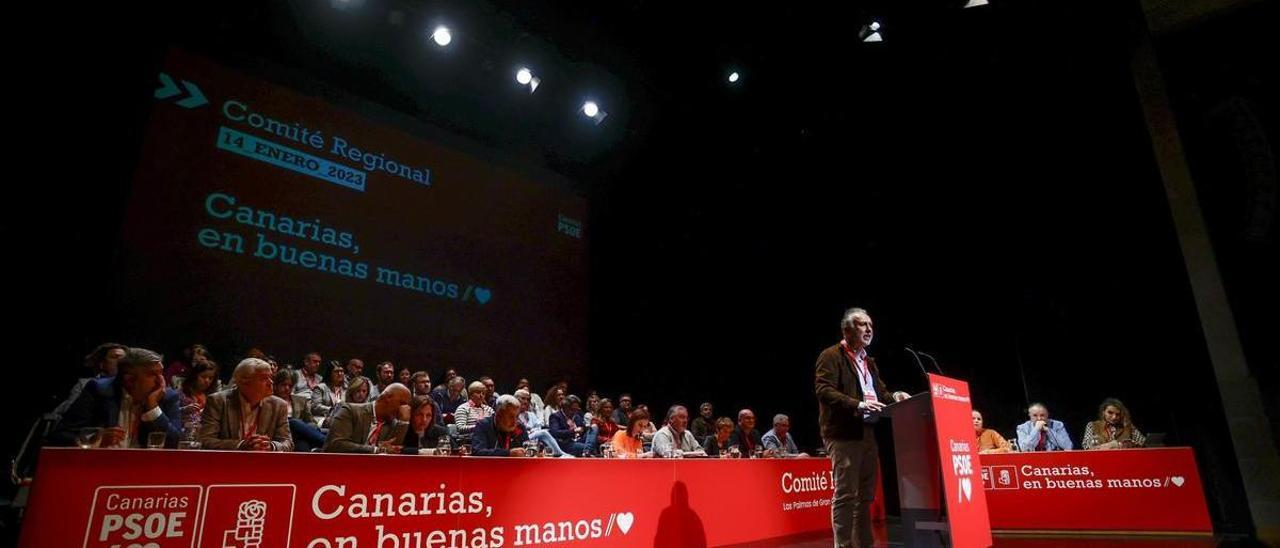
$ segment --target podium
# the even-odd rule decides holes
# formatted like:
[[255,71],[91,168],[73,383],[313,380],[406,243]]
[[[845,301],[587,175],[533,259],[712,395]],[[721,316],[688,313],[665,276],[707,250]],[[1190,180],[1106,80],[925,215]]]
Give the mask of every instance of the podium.
[[983,484],[980,480],[977,441],[973,431],[968,384],[962,381],[939,375],[928,374],[930,390],[886,406],[880,413],[892,423],[904,540],[906,546],[927,546],[984,547],[992,545],[992,540]]

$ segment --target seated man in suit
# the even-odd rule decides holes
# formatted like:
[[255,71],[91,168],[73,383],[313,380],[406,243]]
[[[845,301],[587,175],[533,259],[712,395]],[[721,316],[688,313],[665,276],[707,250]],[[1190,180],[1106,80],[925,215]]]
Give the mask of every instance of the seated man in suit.
[[341,453],[401,453],[410,417],[410,390],[400,383],[392,383],[384,389],[377,400],[361,403],[346,402],[339,405],[329,421],[329,431],[324,446],[324,452]]
[[179,407],[179,393],[166,387],[163,374],[162,355],[143,348],[129,348],[118,362],[116,376],[90,380],[71,406],[67,409],[58,425],[50,435],[50,442],[59,445],[76,445],[80,429],[92,427],[104,428],[99,447],[146,447],[150,432],[162,432],[166,434],[165,447],[175,448],[182,431]]
[[309,452],[323,446],[325,435],[320,429],[310,409],[310,400],[305,394],[293,393],[294,384],[294,375],[290,371],[283,369],[278,369],[273,377],[274,385],[274,395],[287,403],[289,429],[294,442],[294,450],[298,452]]
[[1029,420],[1016,428],[1019,451],[1046,451],[1069,450],[1073,449],[1073,444],[1065,427],[1061,421],[1050,419],[1048,409],[1041,403],[1037,402],[1028,407]]
[[528,439],[527,434],[517,421],[522,403],[513,395],[502,395],[495,401],[497,408],[493,416],[481,420],[474,430],[471,438],[472,456],[525,456],[523,445]]
[[749,458],[753,457],[757,449],[763,450],[762,437],[759,431],[755,429],[756,418],[753,411],[749,409],[742,409],[738,414],[736,428],[732,434],[731,443],[739,445],[741,458]]
[[71,388],[68,396],[54,409],[53,414],[60,418],[78,398],[85,387],[93,380],[114,377],[117,370],[117,363],[124,357],[127,347],[117,343],[105,343],[100,345],[84,359],[84,366],[89,376],[80,378]]
[[442,424],[455,424],[454,412],[457,408],[467,402],[464,386],[465,381],[462,377],[455,375],[448,381],[446,385],[438,386],[432,391],[432,397],[436,404],[436,409],[442,412],[441,419]]
[[255,451],[292,451],[294,445],[288,422],[289,414],[287,402],[273,395],[272,367],[266,361],[256,358],[247,358],[238,364],[233,373],[234,387],[208,396],[199,433],[199,440],[203,449]]
[[690,429],[696,439],[704,441],[707,437],[715,435],[715,426],[716,420],[713,416],[713,405],[709,402],[705,402],[700,405],[699,410],[700,416],[692,420]]
[[579,441],[588,435],[580,409],[581,401],[577,395],[569,395],[562,401],[560,410],[550,414],[548,422],[548,429],[559,445],[564,451],[576,457],[583,455],[586,449],[586,444]]
[[790,421],[788,416],[784,414],[776,414],[773,419],[773,428],[762,436],[761,441],[766,456],[783,457],[807,457],[807,453],[801,453],[789,432],[790,426]]

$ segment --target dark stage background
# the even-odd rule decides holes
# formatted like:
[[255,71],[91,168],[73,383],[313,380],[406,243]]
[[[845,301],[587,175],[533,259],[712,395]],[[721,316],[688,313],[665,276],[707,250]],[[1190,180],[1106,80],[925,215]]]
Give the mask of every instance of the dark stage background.
[[[54,191],[20,223],[7,219],[4,232],[23,247],[12,267],[22,305],[14,382],[23,387],[5,405],[22,429],[74,377],[80,356],[99,342],[127,337],[112,271],[130,199],[158,66],[174,46],[431,140],[440,134],[472,155],[528,172],[555,171],[550,184],[587,200],[590,279],[586,367],[522,366],[519,360],[465,365],[464,376],[495,375],[504,391],[515,377],[529,374],[540,391],[554,378],[569,377],[574,393],[629,391],[660,414],[671,403],[714,402],[720,416],[751,406],[765,429],[773,413],[789,413],[802,446],[817,444],[812,368],[817,352],[839,340],[839,316],[848,305],[869,308],[878,329],[873,349],[891,386],[916,392],[925,388],[903,345],[935,354],[948,374],[968,381],[988,424],[1009,436],[1029,401],[1044,401],[1077,441],[1104,396],[1123,399],[1143,432],[1167,432],[1167,443],[1195,446],[1216,526],[1221,532],[1247,532],[1250,522],[1188,281],[1132,80],[1129,57],[1142,29],[1137,6],[1128,2],[1010,3],[988,12],[870,2],[851,7],[785,5],[766,10],[715,5],[670,10],[638,1],[577,10],[551,2],[433,3],[408,9],[402,27],[387,27],[386,5],[371,1],[360,10],[343,11],[313,2],[237,3],[185,8],[110,7],[117,26],[67,25],[64,63],[32,66],[29,80],[42,81],[39,142],[75,142],[40,154],[50,169],[35,186]],[[1275,9],[1264,4],[1231,15],[1215,35],[1178,34],[1169,40],[1171,72],[1198,83],[1190,52],[1202,41],[1216,41],[1225,55],[1258,49]],[[1265,127],[1274,127],[1274,69],[1257,57],[1239,56],[1240,82],[1251,82]],[[1255,371],[1274,385],[1275,355],[1261,339],[1277,325],[1260,307],[1242,323]],[[434,56],[419,32],[434,13],[450,13],[455,29],[474,29],[448,57]],[[533,98],[510,91],[508,66],[524,50],[552,72]],[[1225,268],[1253,272],[1275,255],[1272,227]],[[611,115],[601,126],[584,125],[572,111],[587,88]],[[207,337],[196,318],[180,318],[193,332],[153,343],[169,354]],[[853,33],[871,15],[884,21],[886,44],[860,45]],[[1228,275],[1229,288],[1242,303],[1273,283]],[[519,323],[493,325],[493,339],[519,357]],[[293,362],[303,342],[245,337]],[[1193,161],[1200,184],[1231,179],[1227,169]],[[214,348],[215,359],[232,366],[244,351],[232,341]],[[1231,227],[1234,204],[1224,198],[1208,215]],[[742,85],[728,88],[722,80],[730,64],[742,68]],[[351,346],[338,341],[311,345],[340,356]],[[289,322],[290,310],[269,306],[264,317]],[[1174,79],[1171,95],[1192,97],[1188,87]],[[453,363],[429,363],[433,378]],[[184,265],[162,264],[177,279]]]

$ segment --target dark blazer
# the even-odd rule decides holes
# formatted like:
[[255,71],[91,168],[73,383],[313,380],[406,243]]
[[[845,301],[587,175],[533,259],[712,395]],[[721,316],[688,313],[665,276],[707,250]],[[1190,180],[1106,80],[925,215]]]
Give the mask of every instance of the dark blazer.
[[[241,398],[237,387],[208,395],[198,436],[203,449],[232,450],[238,449],[242,441],[241,432]],[[289,452],[293,450],[293,440],[288,424],[289,415],[286,402],[272,394],[260,401],[254,434],[270,436],[274,451]]]
[[[446,390],[438,391],[434,388],[430,396],[435,403],[435,410],[439,413],[443,413],[449,415],[451,421],[455,410],[462,404],[467,402],[466,389],[459,393],[458,398],[454,399],[449,396]],[[437,414],[436,417],[443,417],[443,415]]]
[[736,427],[730,437],[730,444],[739,446],[742,458],[751,458],[751,453],[756,448],[762,447],[762,434],[758,431],[753,429],[748,432],[743,432],[740,428]]
[[412,429],[408,429],[404,438],[402,452],[406,454],[417,454],[417,450],[422,447],[431,448],[436,448],[441,437],[448,437],[448,432],[447,428],[435,422],[426,430],[421,438]]
[[620,408],[616,408],[613,413],[614,422],[621,426],[624,429],[629,426],[629,413],[624,411]]
[[[865,424],[858,406],[863,397],[861,385],[853,369],[853,365],[840,346],[836,344],[826,349],[819,355],[815,368],[815,391],[819,404],[819,416],[820,432],[824,440],[863,440]],[[867,357],[866,361],[879,402],[890,404],[889,391],[883,382],[873,358]]]
[[[562,410],[555,413],[550,416],[548,429],[556,440],[560,443],[572,443],[576,437],[576,432],[568,426],[569,417],[566,415],[566,411]],[[572,417],[577,427],[586,427],[583,423],[583,415],[577,414]]]
[[[56,445],[76,446],[79,430],[88,427],[114,427],[118,425],[121,403],[124,389],[115,382],[116,377],[107,377],[87,381],[79,396],[63,415],[61,420],[49,436],[49,441]],[[145,447],[149,433],[159,431],[166,432],[166,447],[175,448],[182,433],[182,426],[179,408],[180,393],[175,390],[167,389],[160,403],[161,415],[151,422],[140,422],[133,445]]]
[[708,436],[714,436],[715,433],[714,418],[709,420],[699,415],[690,421],[690,431],[694,434],[696,439],[703,439]]
[[521,448],[528,439],[523,427],[517,423],[514,431],[509,433],[499,432],[496,426],[496,416],[491,416],[481,421],[473,431],[471,441],[472,455],[479,456],[510,456],[510,449]]
[[715,435],[705,436],[702,446],[707,455],[711,457],[717,457],[723,452],[727,452],[730,446],[736,445],[735,440],[731,435],[726,441],[725,446],[721,448]]

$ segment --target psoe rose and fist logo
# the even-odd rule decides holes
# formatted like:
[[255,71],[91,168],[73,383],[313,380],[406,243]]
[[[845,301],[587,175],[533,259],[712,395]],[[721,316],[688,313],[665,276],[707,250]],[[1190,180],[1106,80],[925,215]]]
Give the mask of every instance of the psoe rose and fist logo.
[[291,530],[295,485],[268,485],[213,485],[205,489],[197,485],[105,486],[95,491],[84,543],[85,548],[230,548],[287,547]]

